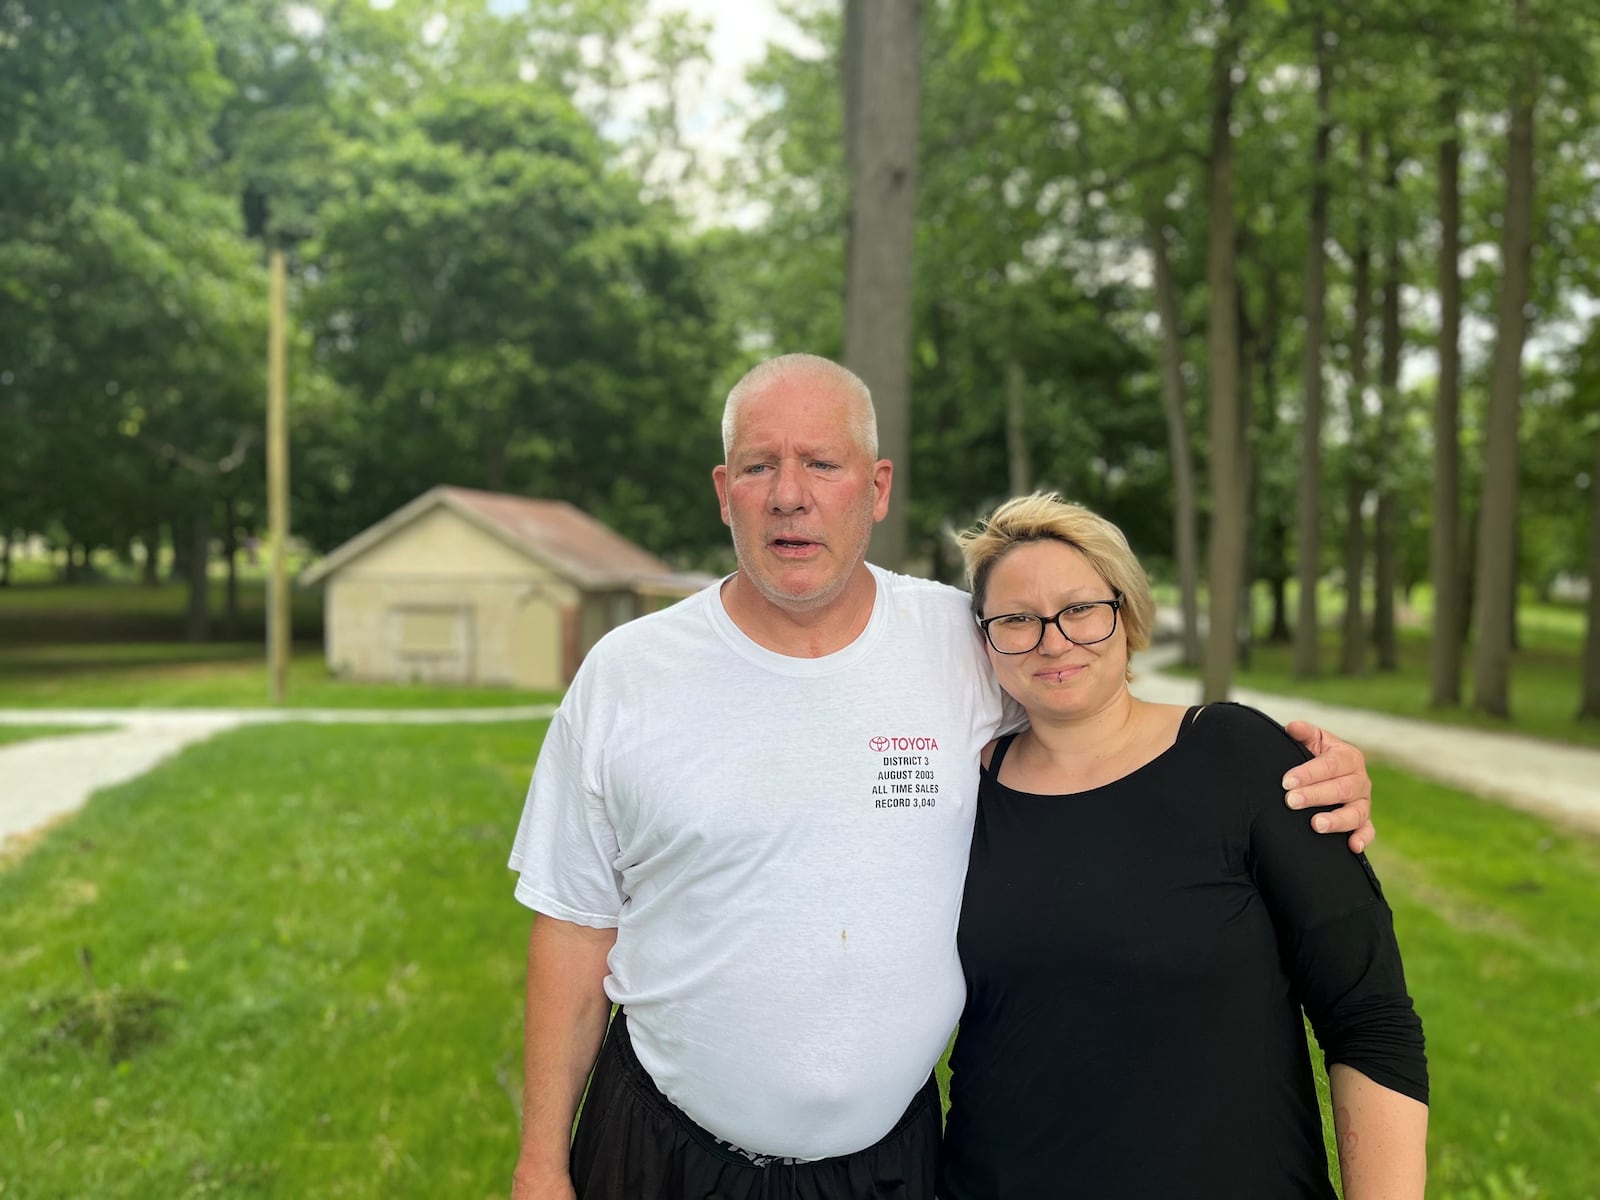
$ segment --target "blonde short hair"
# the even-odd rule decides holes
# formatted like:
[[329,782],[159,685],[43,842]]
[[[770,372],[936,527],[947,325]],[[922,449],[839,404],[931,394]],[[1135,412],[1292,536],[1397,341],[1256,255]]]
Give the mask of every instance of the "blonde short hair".
[[1130,652],[1148,648],[1153,630],[1155,607],[1149,581],[1121,530],[1113,523],[1055,493],[1040,492],[1006,501],[973,527],[955,536],[965,562],[974,613],[982,617],[989,575],[997,562],[1018,545],[1053,539],[1077,549],[1122,599],[1120,610]]

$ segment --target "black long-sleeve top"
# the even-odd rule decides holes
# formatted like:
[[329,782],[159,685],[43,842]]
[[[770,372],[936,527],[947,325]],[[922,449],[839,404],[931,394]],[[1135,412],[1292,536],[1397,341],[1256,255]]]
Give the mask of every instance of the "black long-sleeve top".
[[1066,1198],[1333,1198],[1302,1015],[1308,1015],[1328,1064],[1344,1063],[1383,1085],[1426,1103],[1428,1083],[1421,1025],[1407,994],[1390,912],[1366,857],[1350,854],[1342,838],[1313,833],[1308,814],[1284,806],[1280,779],[1307,755],[1280,727],[1254,709],[1228,703],[1190,711],[1172,748],[1120,781],[1079,794],[1043,796],[1013,791],[997,782],[1008,738],[984,770],[958,937],[969,992],[952,1059],[951,1097],[939,1194],[942,1200],[1062,1200]]

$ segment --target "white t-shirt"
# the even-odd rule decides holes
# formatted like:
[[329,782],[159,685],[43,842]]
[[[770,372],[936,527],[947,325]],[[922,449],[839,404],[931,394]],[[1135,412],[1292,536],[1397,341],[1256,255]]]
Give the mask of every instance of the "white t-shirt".
[[605,991],[627,1009],[632,1042],[642,1064],[667,1097],[713,1134],[753,1152],[809,1159],[852,1153],[890,1131],[943,1051],[965,999],[955,934],[977,791],[979,752],[1001,725],[1002,706],[963,592],[872,568],[878,591],[868,627],[849,647],[820,659],[790,658],[754,644],[728,618],[716,586],[609,633],[588,656],[552,723],[540,754],[511,858],[520,902],[561,920],[618,930]]

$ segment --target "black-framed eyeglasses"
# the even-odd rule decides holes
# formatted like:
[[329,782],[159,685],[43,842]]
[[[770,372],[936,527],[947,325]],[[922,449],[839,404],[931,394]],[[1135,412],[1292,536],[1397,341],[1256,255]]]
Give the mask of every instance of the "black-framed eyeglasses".
[[1075,602],[1049,617],[1028,613],[1009,613],[978,620],[978,624],[992,648],[999,654],[1013,655],[1031,652],[1041,644],[1047,625],[1053,624],[1066,640],[1080,646],[1096,644],[1110,638],[1115,631],[1123,596],[1119,593],[1114,599]]

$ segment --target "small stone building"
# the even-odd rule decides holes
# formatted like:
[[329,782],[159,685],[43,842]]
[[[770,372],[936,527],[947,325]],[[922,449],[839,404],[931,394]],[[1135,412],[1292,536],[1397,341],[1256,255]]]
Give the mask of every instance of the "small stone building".
[[331,552],[301,575],[300,583],[325,585],[325,650],[330,671],[342,678],[558,689],[570,682],[585,653],[610,629],[711,583],[710,577],[674,574],[666,564],[570,504],[439,485]]

